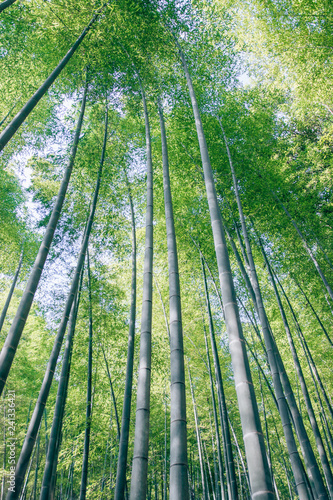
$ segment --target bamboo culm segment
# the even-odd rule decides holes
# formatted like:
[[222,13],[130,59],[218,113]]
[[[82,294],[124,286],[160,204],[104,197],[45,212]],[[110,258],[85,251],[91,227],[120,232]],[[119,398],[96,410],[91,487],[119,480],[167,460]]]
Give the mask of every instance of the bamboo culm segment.
[[[205,325],[203,323],[204,329],[204,335],[206,352],[208,369],[209,374],[212,402],[214,421],[216,442],[218,457],[218,477],[217,475],[217,471],[215,471],[216,477],[216,487],[217,497],[225,500],[226,497],[224,489],[223,470],[223,463],[221,449],[220,436],[219,429],[219,425],[216,406],[216,400],[214,388],[214,384],[211,366],[210,356],[209,351],[206,332]],[[220,481],[220,486],[218,483],[218,478]],[[213,440],[213,432],[212,434],[212,442]],[[215,462],[214,467],[215,469]]]

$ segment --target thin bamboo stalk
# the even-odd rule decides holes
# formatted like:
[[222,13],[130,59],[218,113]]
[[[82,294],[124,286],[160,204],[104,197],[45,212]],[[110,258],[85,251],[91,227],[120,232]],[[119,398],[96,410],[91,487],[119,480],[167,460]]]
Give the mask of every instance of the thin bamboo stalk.
[[86,500],[86,495],[88,479],[88,466],[90,446],[91,423],[92,415],[92,369],[93,359],[92,355],[93,345],[93,322],[92,305],[91,282],[91,274],[90,265],[89,250],[87,247],[87,262],[88,284],[89,312],[89,330],[88,353],[87,387],[86,400],[86,408],[85,431],[84,441],[83,458],[80,489],[80,500]]
[[23,260],[23,247],[21,253],[21,254],[18,266],[13,279],[12,284],[9,291],[4,307],[1,313],[0,320],[0,332],[1,332],[7,312],[10,303],[17,281],[19,275]]
[[195,398],[194,391],[190,370],[189,363],[187,362],[188,369],[188,373],[192,398],[193,410],[194,414],[196,434],[198,450],[201,476],[201,479],[203,495],[204,500],[209,500],[209,496],[207,486],[203,460],[202,445],[199,425],[198,418],[196,402]]
[[34,94],[26,103],[0,135],[0,153],[16,132],[18,129],[45,94],[67,64],[82,42],[103,10],[109,2],[103,4],[101,8],[97,11],[81,34],[73,45],[49,76]]
[[0,3],[0,13],[7,8],[13,4],[16,0],[4,0],[4,1]]
[[144,111],[146,139],[147,171],[147,199],[146,222],[146,232],[144,266],[143,292],[141,326],[139,370],[137,388],[137,397],[135,431],[130,497],[131,500],[142,500],[146,499],[149,443],[150,390],[151,368],[151,341],[152,319],[152,285],[153,263],[153,174],[151,152],[151,144],[149,120],[145,92],[139,74],[137,73],[141,90]]
[[127,459],[129,435],[132,389],[133,373],[134,351],[135,328],[136,310],[136,238],[135,217],[133,203],[130,188],[127,177],[125,172],[131,215],[132,241],[132,269],[131,292],[131,299],[127,358],[125,385],[123,408],[119,447],[115,493],[115,500],[123,500],[126,483],[126,475]]
[[158,109],[160,122],[162,145],[163,177],[168,256],[169,282],[170,328],[170,372],[171,376],[170,397],[171,416],[170,429],[170,495],[173,500],[188,500],[188,482],[187,437],[185,375],[182,319],[177,247],[172,202],[166,132],[162,106],[158,99]]

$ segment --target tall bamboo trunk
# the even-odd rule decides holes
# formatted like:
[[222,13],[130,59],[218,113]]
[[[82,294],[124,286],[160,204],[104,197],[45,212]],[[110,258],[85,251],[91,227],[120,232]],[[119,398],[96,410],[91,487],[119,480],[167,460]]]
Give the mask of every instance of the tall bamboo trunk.
[[27,318],[33,301],[33,300],[54,235],[55,230],[58,222],[66,194],[74,163],[81,131],[86,102],[87,88],[87,78],[86,80],[80,114],[76,129],[69,159],[51,216],[49,221],[32,270],[27,284],[5,342],[0,355],[0,395],[6,382]]
[[110,425],[108,438],[106,443],[104,459],[103,467],[103,471],[101,483],[101,489],[100,500],[102,500],[103,496],[103,493],[105,485],[105,476],[107,459],[108,453],[109,445],[111,430],[112,430],[111,427],[112,422],[110,418]]
[[209,500],[209,495],[207,486],[205,470],[204,471],[203,453],[201,439],[199,424],[198,419],[197,408],[195,399],[194,390],[190,370],[189,363],[187,363],[188,367],[188,373],[192,398],[193,409],[194,413],[197,444],[198,448],[199,460],[201,476],[201,480],[204,500]]
[[71,463],[69,468],[68,481],[67,491],[66,496],[66,500],[72,499],[73,495],[73,473],[75,465],[75,461],[78,443],[76,441],[76,445],[74,449],[74,443],[73,441],[72,450],[72,458]]
[[224,225],[225,231],[227,235],[237,263],[249,294],[254,306],[255,310],[259,316],[256,297],[250,279],[239,254],[238,250],[232,237],[225,223]]
[[4,1],[0,3],[0,13],[7,8],[13,4],[16,0],[4,0]]
[[27,473],[23,487],[21,496],[20,497],[19,496],[20,500],[26,500],[26,494],[27,486],[30,475],[31,469],[32,469],[32,465],[35,453],[35,448],[34,448],[29,464],[27,471]]
[[[250,272],[250,268],[249,263],[244,245],[243,241],[237,222],[233,217],[232,212],[231,214],[232,218],[234,222],[235,227],[238,241],[240,246],[246,268],[248,272]],[[230,211],[231,213],[231,209],[230,207]]]
[[48,432],[47,419],[47,411],[45,407],[44,411],[44,415],[45,431],[45,455],[47,455],[48,447],[48,437],[47,430]]
[[7,119],[15,108],[19,102],[20,100],[20,98],[18,98],[14,103],[2,120],[0,122],[0,127],[4,124]]
[[87,260],[88,282],[89,308],[89,333],[88,356],[87,388],[86,403],[86,410],[85,433],[84,442],[83,459],[80,490],[80,500],[85,500],[88,480],[88,466],[90,443],[91,424],[92,402],[92,353],[93,331],[92,306],[91,287],[91,277],[90,266],[89,251],[87,247]]
[[[225,500],[225,496],[223,474],[223,462],[222,458],[220,436],[219,429],[219,425],[216,406],[216,402],[212,372],[209,352],[206,331],[204,327],[204,335],[206,351],[208,368],[210,380],[210,385],[211,391],[213,412],[215,429],[215,434],[217,446],[218,460],[218,465],[220,486],[219,491],[220,489],[220,496],[222,500]],[[221,427],[223,424],[221,421]]]
[[[213,478],[211,468],[207,450],[206,444],[203,440],[202,444],[203,452],[207,466],[209,479],[210,479],[211,488],[212,492],[213,500],[216,500],[216,496],[215,495]],[[209,494],[208,480],[207,482],[207,486],[208,494]]]
[[117,430],[117,439],[119,443],[120,437],[120,426],[118,412],[115,394],[114,391],[110,372],[108,363],[103,345],[102,346],[102,350],[105,363],[109,382],[110,385],[111,401],[112,402],[114,407],[115,415]]
[[[214,485],[215,497],[217,500],[221,500],[221,489],[219,486],[219,465],[217,460],[216,459],[216,454],[214,436],[211,415],[211,411],[209,407],[209,413],[210,431],[212,443],[213,462],[214,468]],[[215,406],[216,418],[217,416],[216,407],[215,393],[214,395],[214,402],[212,399],[212,405],[214,408],[214,404]],[[211,369],[209,371],[210,373],[210,377],[212,374]],[[207,402],[209,406],[209,400],[207,397]],[[207,342],[207,338],[205,344],[208,345]]]
[[295,396],[293,391],[280,354],[275,344],[275,351],[277,355],[277,362],[280,376],[292,419],[300,445],[311,484],[311,488],[314,489],[313,494],[319,498],[328,499],[327,493],[325,487],[310,441],[305,428],[304,422],[296,402]]
[[303,345],[306,352],[306,356],[310,362],[309,366],[312,370],[321,390],[332,419],[333,421],[333,409],[331,403],[329,399],[329,395],[326,391],[318,371],[310,350],[308,346],[299,323],[296,316],[293,308],[280,282],[278,281],[280,287],[283,294],[286,299],[289,308],[293,317],[294,323],[295,321],[296,331],[299,336],[301,345]]
[[186,415],[186,403],[184,357],[182,322],[180,288],[177,249],[172,202],[167,144],[165,126],[162,107],[158,100],[158,107],[160,122],[162,145],[163,174],[164,196],[168,253],[169,283],[170,327],[170,349],[171,399],[170,446],[170,497],[175,500],[187,500],[189,492],[188,481],[188,476]]
[[327,339],[331,346],[332,348],[333,346],[333,342],[329,336],[329,335],[326,329],[315,310],[307,296],[303,290],[301,286],[295,278],[293,275],[293,279],[300,290],[305,299],[307,303],[310,307],[317,320]]
[[22,265],[23,257],[23,249],[22,249],[20,258],[18,266],[9,292],[3,309],[0,318],[0,332],[1,332],[7,312],[13,293],[15,288],[20,271]]
[[[308,347],[306,347],[304,342],[301,336],[299,336],[299,340],[302,346],[310,371],[311,376],[316,392],[321,411],[320,415],[324,420],[330,444],[329,448],[333,451],[333,438],[324,406],[319,392],[318,385],[318,379],[317,379],[314,371],[314,367],[309,356]],[[333,468],[333,457],[331,454],[331,464]],[[326,404],[329,403],[324,397]]]
[[37,496],[37,495],[38,476],[40,457],[40,432],[38,435],[37,443],[36,462],[35,472],[33,490],[33,500],[36,500]]
[[[253,256],[238,189],[237,179],[230,152],[227,139],[220,119],[219,122],[223,135],[229,161],[243,235],[251,273],[251,281],[254,291],[265,344],[275,392],[277,399],[285,437],[299,496],[300,498],[309,499],[309,494],[304,475],[302,463],[298,453],[297,447],[292,429],[292,425],[286,398],[288,393],[292,398],[290,383],[287,391],[280,378],[280,371],[283,375],[283,379],[287,382],[287,377],[277,347],[275,343],[265,311]],[[306,464],[308,473],[313,482],[318,498],[328,499],[323,480],[301,418],[293,419],[297,427],[298,436]]]
[[[284,453],[276,423],[274,416],[273,417],[273,426],[275,433],[278,445],[278,452],[280,453],[274,454],[277,456],[278,460],[282,466],[283,470],[284,470],[287,481],[288,489],[290,496],[291,499],[295,498],[293,493],[294,491],[296,495],[297,494],[296,490],[296,486],[294,482],[294,479],[290,470],[290,465],[286,463],[285,456],[284,458]],[[267,402],[268,408],[271,414],[271,412],[269,402]]]
[[165,406],[165,411],[164,432],[164,462],[163,481],[163,500],[167,500],[167,459],[168,455],[167,440],[167,406],[166,393],[165,396],[165,402],[164,400]]
[[227,328],[238,402],[252,490],[257,500],[266,500],[274,498],[274,494],[267,459],[264,441],[254,389],[241,326],[228,254],[222,222],[209,155],[198,106],[192,82],[184,54],[177,40],[175,40],[179,50],[185,73],[190,95],[196,126],[203,167],[215,247]]
[[251,494],[251,487],[248,474],[241,450],[235,431],[229,418],[228,418],[234,441],[242,467],[244,475],[246,479],[247,484],[249,493]]
[[275,281],[274,275],[260,240],[259,240],[262,252],[273,287],[278,304],[281,316],[285,329],[288,341],[291,351],[298,378],[299,379],[310,422],[313,432],[317,448],[322,465],[329,493],[331,491],[330,498],[332,499],[333,491],[333,478],[322,439],[320,433],[307,387],[296,349],[294,343],[287,319]]
[[[313,451],[310,444],[308,436],[307,436],[303,421],[298,409],[294,395],[279,352],[275,344],[275,353],[277,357],[277,363],[281,380],[292,416],[292,421],[297,433],[301,446],[303,455],[306,460],[307,468],[311,463],[311,455],[314,459]],[[264,377],[268,388],[272,391],[265,375],[256,357],[251,350],[250,346],[247,346],[252,353],[260,371]],[[252,325],[255,329],[261,344],[262,342],[259,332],[251,320]],[[277,400],[272,392],[273,399],[277,407]],[[264,346],[263,348],[267,358],[267,352]],[[257,310],[256,301],[254,305]],[[250,295],[252,297],[251,292]],[[245,311],[247,313],[246,308]]]
[[224,443],[226,455],[226,465],[229,497],[233,500],[237,500],[238,494],[235,468],[229,427],[228,416],[225,398],[223,383],[218,354],[212,317],[208,290],[206,276],[203,259],[201,258],[206,304],[208,315],[210,336],[214,362],[217,383],[219,404],[221,409],[221,424],[224,436]]
[[[333,468],[333,438],[328,425],[327,419],[322,406],[322,404],[323,403],[319,402],[320,414],[319,414],[323,431],[325,439],[326,445],[330,459],[331,465]],[[318,392],[316,391],[317,392],[317,396],[318,396]],[[320,398],[318,398],[319,400],[320,401]]]
[[304,236],[296,222],[292,217],[288,210],[277,196],[273,191],[271,191],[274,197],[278,202],[285,213],[290,220],[302,242],[302,243],[314,265],[332,301],[333,301],[333,291],[328,282],[317,260],[307,242]]
[[333,315],[333,310],[331,302],[330,302],[328,297],[326,293],[325,295],[325,299],[327,303],[332,315]]
[[267,416],[266,408],[262,385],[260,372],[259,370],[258,374],[260,389],[262,406],[263,410],[263,417],[265,425],[265,429],[267,448],[267,452],[268,450],[267,456],[270,468],[271,469],[272,479],[277,500],[280,500],[280,498],[275,479],[273,471],[273,466],[272,462],[271,449],[268,429]]
[[69,380],[71,359],[74,335],[80,299],[83,275],[83,270],[82,268],[78,295],[72,306],[68,329],[64,354],[62,364],[62,368],[58,387],[54,414],[46,454],[46,458],[42,483],[40,494],[40,500],[49,500],[50,496],[54,496],[52,489],[52,476],[56,474],[58,452],[60,436],[62,429],[67,393],[68,384]]
[[[58,415],[58,420],[54,423],[56,424],[55,437],[52,472],[50,486],[47,491],[49,492],[49,497],[45,500],[55,500],[55,494],[57,475],[58,458],[62,439],[62,427],[68,391],[73,345],[73,341],[75,330],[81,295],[84,271],[84,263],[81,271],[80,282],[78,292],[74,300],[69,321],[68,332],[65,350],[64,359],[66,353],[70,360],[65,364],[63,375],[63,385],[61,393],[62,394],[61,401],[59,401],[60,411]],[[66,352],[68,346],[68,354]],[[65,358],[62,362],[65,363]]]
[[0,153],[16,132],[20,126],[25,120],[41,99],[62,71],[78,48],[106,5],[108,4],[105,2],[92,18],[88,24],[71,48],[45,81],[27,102],[0,135]]
[[37,448],[37,445],[39,437],[40,430],[39,428],[37,435],[37,437],[35,441],[33,451],[30,460],[29,465],[24,484],[21,496],[20,495],[20,500],[25,500],[26,498],[27,492],[27,488],[30,475],[32,468],[33,462]]
[[94,218],[97,203],[106,148],[108,115],[106,109],[104,139],[98,175],[90,213],[84,237],[82,242],[77,264],[64,311],[53,346],[42,385],[34,411],[29,426],[17,464],[15,472],[16,489],[15,493],[8,492],[7,500],[13,500],[17,498],[21,490],[29,459],[31,455],[40,423],[53,379],[53,376],[60,351],[69,316],[74,299],[78,288],[80,275],[82,269]]
[[136,238],[135,217],[133,203],[130,188],[126,177],[131,215],[132,239],[132,269],[131,292],[131,299],[128,342],[127,359],[124,398],[119,447],[115,493],[115,500],[123,500],[125,491],[127,459],[129,435],[132,391],[133,373],[134,349],[135,328],[136,310]]
[[148,455],[149,443],[150,388],[151,368],[151,344],[152,310],[152,284],[153,262],[153,174],[151,154],[151,145],[149,121],[145,95],[143,87],[139,77],[141,89],[145,120],[147,167],[147,196],[146,229],[144,267],[143,290],[141,325],[140,350],[139,373],[137,387],[137,400],[133,459],[130,498],[132,500],[142,500],[146,499],[147,485]]
[[331,270],[332,272],[333,270],[333,265],[327,254],[324,249],[320,242],[316,236],[313,232],[312,230],[311,232],[315,239],[316,243],[322,252],[326,261],[328,264]]

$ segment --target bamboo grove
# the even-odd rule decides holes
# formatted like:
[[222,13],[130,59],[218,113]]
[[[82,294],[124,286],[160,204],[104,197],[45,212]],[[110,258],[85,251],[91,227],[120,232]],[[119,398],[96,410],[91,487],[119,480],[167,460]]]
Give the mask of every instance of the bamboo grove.
[[206,500],[333,499],[333,247],[333,160],[332,41],[333,6],[326,0],[211,0],[116,0],[88,2],[83,0],[6,0],[0,3],[0,303],[0,364],[1,500],[27,499]]

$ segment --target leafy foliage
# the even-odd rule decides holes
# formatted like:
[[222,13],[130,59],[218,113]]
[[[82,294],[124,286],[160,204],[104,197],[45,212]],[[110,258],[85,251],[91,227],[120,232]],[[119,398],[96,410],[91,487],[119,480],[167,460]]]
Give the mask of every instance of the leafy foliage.
[[[250,0],[204,2],[123,0],[107,4],[82,46],[0,156],[0,223],[1,305],[5,301],[24,242],[24,264],[0,339],[3,343],[37,251],[37,246],[49,218],[68,157],[81,99],[86,69],[88,76],[88,103],[74,168],[62,215],[8,383],[17,393],[17,449],[23,442],[30,400],[34,405],[66,298],[95,185],[103,139],[103,119],[107,100],[110,126],[102,184],[90,244],[92,275],[93,343],[93,400],[88,499],[113,497],[118,449],[115,415],[102,349],[106,352],[120,417],[124,394],[131,276],[131,227],[126,175],[130,183],[136,219],[138,244],[137,327],[134,374],[137,374],[144,252],[145,178],[144,122],[137,71],[141,76],[147,96],[151,127],[154,174],[154,268],[150,450],[148,494],[163,498],[165,474],[168,482],[170,370],[169,340],[163,310],[169,315],[167,255],[160,134],[156,98],[161,97],[165,113],[180,273],[185,354],[192,374],[202,437],[207,449],[206,463],[214,470],[215,439],[210,422],[211,397],[203,331],[207,326],[198,244],[211,271],[209,289],[230,421],[235,431],[233,450],[239,469],[238,485],[244,495],[248,488],[241,462],[245,456],[225,324],[212,278],[219,281],[195,125],[186,86],[172,33],[177,36],[189,63],[199,103],[223,217],[240,253],[238,213],[227,154],[218,117],[223,123],[238,179],[238,183],[267,314],[295,393],[301,394],[278,308],[257,241],[260,235],[272,266],[286,290],[328,394],[332,391],[331,346],[297,284],[302,288],[332,339],[332,304],[297,233],[277,201],[278,196],[302,230],[328,281],[332,283],[333,140],[332,65],[332,8],[330,2]],[[0,15],[0,116],[8,115],[3,128],[46,78],[86,26],[102,2],[17,1]],[[79,495],[83,445],[88,346],[88,291],[85,277],[77,323],[57,476],[57,490],[62,499]],[[280,498],[288,498],[290,480],[291,496],[296,499],[281,423],[270,392],[271,378],[262,344],[253,327],[258,320],[236,261],[229,246],[233,273],[241,314],[261,420],[269,430],[270,458]],[[37,479],[30,473],[26,492],[39,491],[62,359],[61,354],[46,409],[46,420],[40,430],[41,442]],[[190,485],[197,499],[202,495],[197,444],[190,390],[186,383]],[[327,406],[321,403],[300,341],[294,340],[323,437],[332,424]],[[132,398],[129,465],[132,460],[136,397]],[[299,395],[299,406],[314,450],[315,446],[304,403]],[[296,340],[297,330],[287,304],[283,302]],[[241,84],[245,71],[252,75],[248,85]],[[37,455],[33,455],[31,471],[37,467]],[[207,480],[210,495],[215,486]],[[2,418],[1,431],[8,423]]]

